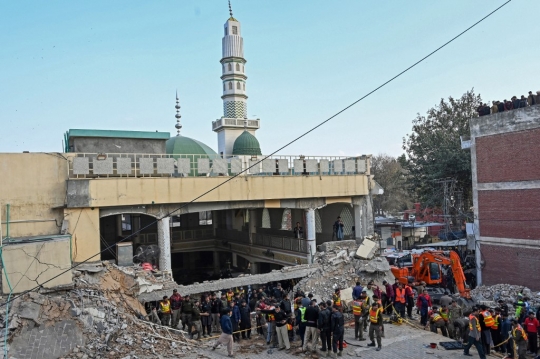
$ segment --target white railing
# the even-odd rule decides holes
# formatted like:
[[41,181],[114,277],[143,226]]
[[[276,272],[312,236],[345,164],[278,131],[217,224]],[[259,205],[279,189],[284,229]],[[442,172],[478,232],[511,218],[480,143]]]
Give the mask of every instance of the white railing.
[[262,156],[240,156],[230,157],[217,155],[181,155],[159,154],[139,154],[135,153],[115,154],[77,153],[69,160],[69,178],[127,177],[187,177],[230,176],[238,174],[246,170],[244,175],[259,176],[280,176],[319,175],[323,176],[369,174],[369,162],[367,156],[324,156],[282,155],[268,157]]
[[[245,127],[251,129],[260,129],[260,119],[250,119],[246,120],[242,119],[234,118],[222,118],[212,122],[212,129],[214,130],[224,126],[241,128]],[[245,122],[247,121],[247,125]]]

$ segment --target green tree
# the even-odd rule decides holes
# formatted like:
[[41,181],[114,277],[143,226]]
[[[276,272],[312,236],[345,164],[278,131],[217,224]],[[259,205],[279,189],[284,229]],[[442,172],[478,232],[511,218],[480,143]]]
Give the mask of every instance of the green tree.
[[386,214],[394,214],[410,207],[412,203],[411,198],[406,181],[405,172],[399,161],[395,158],[386,154],[380,154],[371,158],[371,173],[374,177],[374,180],[383,187],[385,193],[373,197],[373,205],[375,214],[379,215]]
[[441,99],[440,103],[427,111],[426,115],[418,115],[413,121],[412,133],[406,135],[403,139],[403,148],[406,154],[406,158],[399,158],[407,171],[409,184],[414,191],[417,199],[427,206],[438,206],[442,203],[441,187],[435,180],[452,178],[457,181],[456,191],[462,191],[466,206],[472,203],[472,187],[470,151],[461,149],[460,136],[470,137],[469,119],[478,116],[477,109],[481,104],[481,96],[472,89],[458,98],[449,97],[447,101]]

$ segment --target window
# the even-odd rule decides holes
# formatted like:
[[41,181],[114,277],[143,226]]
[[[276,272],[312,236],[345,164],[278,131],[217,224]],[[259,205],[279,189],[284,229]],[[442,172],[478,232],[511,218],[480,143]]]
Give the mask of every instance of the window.
[[243,89],[245,92],[245,83],[243,83]]
[[228,28],[226,27],[224,28],[225,34],[226,35],[228,35]]
[[264,208],[262,214],[262,228],[271,228],[271,224],[269,212],[267,208]]
[[232,88],[232,82],[229,82],[229,90],[233,89]]
[[203,212],[199,212],[199,225],[212,225],[212,212],[210,211],[201,211]]
[[281,229],[282,230],[286,230],[291,231],[292,229],[292,223],[291,210],[289,209],[284,209],[282,216]]
[[122,215],[121,219],[122,227],[122,232],[129,231],[133,230],[132,229],[131,220],[131,216],[129,215]]
[[225,92],[226,89],[225,82],[223,85],[223,89]]
[[232,71],[232,66],[229,62],[228,67],[228,71]]
[[170,227],[180,227],[181,225],[180,215],[174,215],[176,216],[171,216],[170,225]]
[[236,63],[236,71],[240,71],[240,64]]
[[239,89],[241,89],[241,85],[240,82],[237,82],[237,89],[241,90]]
[[237,26],[232,26],[232,29],[233,35],[237,35],[238,31],[238,30]]

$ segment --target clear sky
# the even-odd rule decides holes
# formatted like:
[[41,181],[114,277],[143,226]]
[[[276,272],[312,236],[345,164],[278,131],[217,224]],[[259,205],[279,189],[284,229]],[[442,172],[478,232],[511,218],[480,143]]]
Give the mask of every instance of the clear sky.
[[[2,1],[0,5],[0,152],[61,152],[64,131],[73,128],[168,131],[174,136],[175,90],[181,98],[182,134],[200,140],[217,150],[217,135],[211,131],[211,121],[222,116],[221,51],[223,25],[229,16],[226,0],[182,1],[59,1]],[[448,40],[504,2],[500,0],[403,1],[233,0],[233,14],[242,24],[245,51],[249,116],[261,118],[261,128],[257,133],[264,155],[269,153],[357,99]],[[502,99],[540,89],[540,0],[514,0],[508,5],[458,40],[410,72],[313,133],[286,149],[281,154],[312,155],[401,154],[402,138],[409,132],[416,113],[424,113],[443,97],[459,96],[473,87],[485,100]]]

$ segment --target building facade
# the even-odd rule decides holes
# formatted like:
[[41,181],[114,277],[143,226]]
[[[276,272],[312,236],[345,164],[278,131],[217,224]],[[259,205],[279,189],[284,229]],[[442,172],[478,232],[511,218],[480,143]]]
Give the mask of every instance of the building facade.
[[532,106],[475,118],[470,120],[473,191],[477,263],[481,263],[477,273],[478,282],[488,285],[499,283],[507,283],[527,286],[533,289],[540,289],[540,220],[540,106]]

